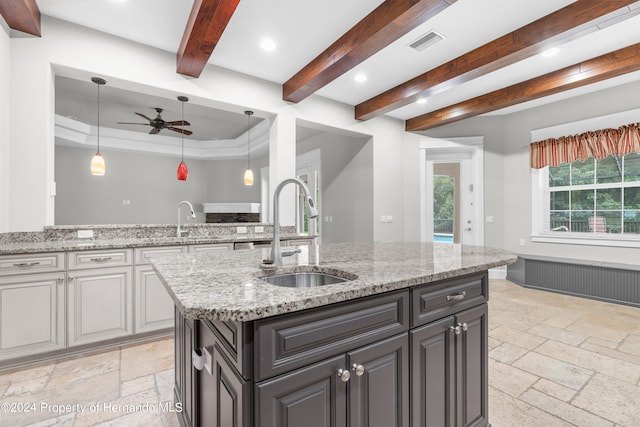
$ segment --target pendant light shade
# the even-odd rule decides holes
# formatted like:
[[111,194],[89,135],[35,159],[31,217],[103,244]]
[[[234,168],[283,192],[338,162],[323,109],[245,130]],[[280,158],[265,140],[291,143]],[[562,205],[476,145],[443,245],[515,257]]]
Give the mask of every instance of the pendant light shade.
[[254,178],[253,171],[249,168],[245,170],[244,175],[244,185],[248,186],[252,186],[254,183]]
[[97,77],[92,77],[91,81],[97,85],[97,150],[91,161],[90,168],[91,175],[104,176],[106,171],[106,166],[104,158],[100,152],[100,86],[101,86],[107,83],[104,79]]
[[[184,160],[184,135],[185,134],[181,133],[181,161],[178,166],[177,173],[177,179],[181,181],[186,181],[188,178],[188,168]],[[184,103],[188,101],[188,98],[184,96],[178,96],[177,99],[181,102],[182,106],[182,121],[184,124]]]
[[101,153],[97,152],[92,158],[90,166],[90,170],[92,175],[105,176],[106,166],[104,158]]
[[250,146],[251,140],[250,136],[251,122],[251,116],[253,115],[253,111],[246,110],[245,114],[248,118],[248,143],[247,168],[244,173],[244,186],[252,186],[254,183],[254,177],[253,172],[250,167]]
[[186,164],[182,161],[181,161],[178,167],[177,172],[177,179],[182,181],[186,181],[188,178],[188,168]]

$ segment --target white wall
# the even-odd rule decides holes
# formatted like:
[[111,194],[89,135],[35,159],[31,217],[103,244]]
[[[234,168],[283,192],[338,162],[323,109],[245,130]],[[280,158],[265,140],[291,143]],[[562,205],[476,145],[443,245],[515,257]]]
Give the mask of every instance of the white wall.
[[[531,174],[529,166],[529,147],[532,130],[638,108],[640,103],[640,82],[627,84],[505,116],[478,117],[427,131],[430,136],[441,137],[484,135],[486,152],[485,159],[485,215],[494,215],[495,223],[486,225],[485,242],[491,246],[500,246],[521,254],[540,255],[637,264],[640,249],[531,242]],[[525,246],[520,246],[519,239],[525,239]],[[499,210],[493,211],[493,205],[502,206]],[[502,235],[501,241],[496,240]]]
[[396,220],[393,224],[382,224],[374,221],[374,240],[402,240],[404,232],[403,186],[405,179],[403,165],[403,144],[405,135],[402,121],[384,117],[360,123],[354,119],[352,107],[317,96],[310,97],[298,104],[282,102],[281,85],[267,82],[241,74],[208,65],[198,79],[188,78],[175,73],[175,54],[158,50],[44,16],[42,22],[43,38],[11,39],[11,98],[12,124],[10,136],[10,178],[13,183],[8,196],[0,200],[0,205],[9,205],[9,231],[34,231],[53,223],[55,201],[49,194],[49,185],[54,179],[53,72],[72,78],[90,78],[93,74],[106,78],[107,84],[124,89],[143,90],[154,95],[172,97],[177,93],[186,95],[199,104],[241,112],[250,107],[257,114],[275,114],[273,138],[270,144],[270,170],[274,177],[295,176],[295,127],[297,119],[373,136],[374,204],[372,219],[384,214],[393,215]]
[[[10,175],[9,168],[10,166],[9,159],[11,111],[10,96],[10,65],[11,61],[10,50],[9,30],[4,20],[0,16],[0,201],[5,201],[9,199],[9,181]],[[0,202],[0,232],[4,232],[9,231],[9,204]]]
[[[321,207],[322,221],[321,227],[322,243],[329,243],[355,241],[373,241],[373,219],[371,215],[374,202],[373,177],[373,142],[363,138],[355,138],[333,133],[323,133],[297,143],[297,155],[305,153],[314,149],[320,149],[321,155],[321,168],[320,177],[322,192]],[[323,221],[326,216],[332,216],[332,222]]]

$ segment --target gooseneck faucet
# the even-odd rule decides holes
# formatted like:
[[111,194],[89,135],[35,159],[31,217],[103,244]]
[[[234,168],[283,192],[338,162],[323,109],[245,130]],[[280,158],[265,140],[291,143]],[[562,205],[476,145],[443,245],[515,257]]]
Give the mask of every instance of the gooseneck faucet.
[[310,194],[308,187],[303,181],[298,178],[288,178],[279,183],[274,192],[273,211],[273,235],[271,255],[271,260],[274,266],[282,266],[282,257],[292,255],[296,252],[292,251],[283,254],[280,243],[279,212],[279,198],[281,190],[288,184],[291,183],[297,184],[303,190],[305,197],[305,201],[308,209],[307,216],[309,219],[316,218],[318,214],[315,203]]
[[190,217],[192,218],[196,218],[195,211],[194,213],[193,207],[190,202],[186,201],[180,201],[178,205],[178,210],[177,231],[177,237],[182,237],[183,232],[181,229],[181,209],[180,209],[184,204],[188,205],[190,212]]

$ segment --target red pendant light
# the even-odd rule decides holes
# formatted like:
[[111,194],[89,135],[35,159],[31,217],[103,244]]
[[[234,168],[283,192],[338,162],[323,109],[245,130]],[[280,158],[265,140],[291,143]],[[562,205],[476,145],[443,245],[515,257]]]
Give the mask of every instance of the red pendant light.
[[91,81],[97,85],[97,152],[93,157],[91,161],[90,168],[91,175],[100,176],[104,176],[106,171],[106,166],[104,158],[100,152],[100,86],[106,84],[106,82],[104,79],[97,77],[92,77]]
[[[181,133],[181,161],[178,166],[177,173],[177,179],[181,181],[186,181],[188,178],[188,168],[184,160],[184,135],[185,134]],[[178,100],[182,103],[182,122],[184,122],[184,103],[188,101],[188,98],[184,96],[178,96]]]

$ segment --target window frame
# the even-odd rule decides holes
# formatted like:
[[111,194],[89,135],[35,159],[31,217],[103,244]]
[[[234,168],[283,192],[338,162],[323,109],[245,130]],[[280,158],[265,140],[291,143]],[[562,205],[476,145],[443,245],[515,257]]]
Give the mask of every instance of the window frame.
[[[532,233],[531,238],[533,242],[562,243],[571,244],[601,246],[636,247],[640,247],[640,233],[621,233],[583,232],[570,231],[561,233],[549,230],[549,218],[551,213],[550,202],[550,192],[590,190],[619,189],[624,194],[624,188],[640,188],[640,181],[624,182],[624,175],[621,182],[611,183],[597,183],[549,187],[549,166],[539,169],[531,169],[532,197]],[[621,215],[624,215],[624,203],[621,199]]]

